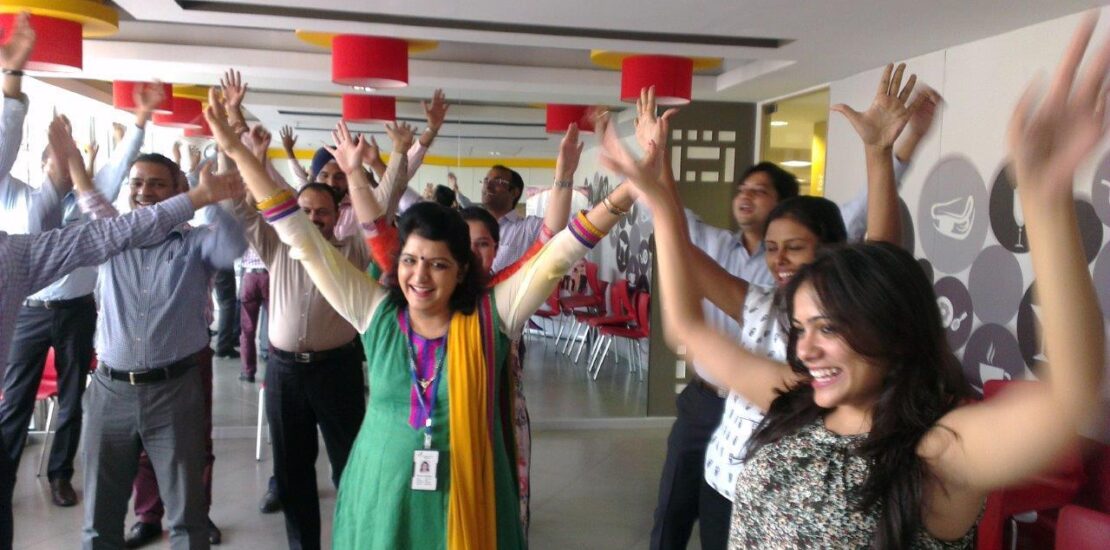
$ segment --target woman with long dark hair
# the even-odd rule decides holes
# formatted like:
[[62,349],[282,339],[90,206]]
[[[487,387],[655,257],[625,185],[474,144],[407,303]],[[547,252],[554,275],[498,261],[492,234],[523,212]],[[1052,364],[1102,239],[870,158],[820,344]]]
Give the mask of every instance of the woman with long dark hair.
[[730,540],[731,548],[969,548],[984,499],[990,491],[1017,483],[1049,466],[1096,411],[1104,354],[1102,320],[1079,236],[1071,186],[1075,170],[1107,133],[1104,83],[1110,68],[1110,39],[1101,47],[1078,80],[1075,75],[1098,17],[1087,17],[1072,41],[1045,97],[1039,102],[1032,86],[1019,103],[1007,134],[1016,184],[1022,200],[1043,317],[1045,345],[1052,359],[1042,382],[1014,389],[988,402],[959,407],[965,389],[943,334],[931,284],[908,252],[887,244],[858,245],[831,250],[795,274],[784,291],[790,329],[787,364],[757,356],[705,324],[699,305],[701,295],[691,286],[684,224],[671,187],[660,175],[660,137],[641,161],[634,160],[612,132],[605,136],[606,165],[632,178],[655,212],[665,330],[669,345],[681,347],[767,415],[753,438],[737,483]]
[[[361,333],[368,357],[372,397],[342,478],[336,508],[333,545],[339,548],[382,548],[515,549],[527,546],[520,528],[519,504],[497,401],[504,384],[507,347],[571,265],[597,243],[632,202],[627,185],[617,189],[603,205],[579,215],[513,276],[488,289],[485,273],[471,251],[468,227],[458,213],[431,202],[412,206],[398,221],[400,249],[383,285],[339,256],[298,208],[289,191],[274,182],[228,126],[217,97],[204,113],[219,143],[236,163],[259,207],[331,305]],[[352,194],[369,190],[357,141],[338,142],[335,157],[348,173]],[[412,138],[411,131],[397,131],[391,163],[405,163],[403,152]],[[382,206],[372,194],[358,207],[371,210],[365,219],[376,219]]]

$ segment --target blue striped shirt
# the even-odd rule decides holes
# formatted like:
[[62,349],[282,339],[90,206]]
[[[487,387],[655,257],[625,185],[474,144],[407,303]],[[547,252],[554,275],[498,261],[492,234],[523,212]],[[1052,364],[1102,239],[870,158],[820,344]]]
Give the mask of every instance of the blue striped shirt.
[[[61,276],[79,267],[100,264],[127,248],[150,245],[164,240],[168,231],[192,217],[193,209],[187,196],[178,196],[157,205],[115,218],[71,225],[61,229],[30,235],[11,235],[0,231],[0,357],[7,358],[18,311],[27,295],[46,286]],[[0,380],[3,377],[6,361],[0,361]]]

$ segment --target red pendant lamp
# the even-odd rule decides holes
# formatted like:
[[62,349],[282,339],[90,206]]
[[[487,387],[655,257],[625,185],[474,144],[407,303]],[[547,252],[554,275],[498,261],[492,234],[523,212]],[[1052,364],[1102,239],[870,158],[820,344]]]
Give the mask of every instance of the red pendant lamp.
[[577,124],[579,131],[591,133],[595,130],[593,122],[588,115],[589,107],[581,105],[555,104],[546,104],[546,133],[564,134],[571,123]]
[[639,98],[641,89],[654,85],[657,105],[684,105],[690,103],[691,96],[694,61],[689,58],[658,55],[637,55],[624,58],[621,67],[621,101],[634,102]]
[[356,94],[343,94],[342,99],[342,119],[348,122],[365,123],[379,123],[394,122],[396,118],[396,98],[391,96],[383,96]]
[[[24,70],[50,72],[77,72],[83,68],[83,26],[80,22],[40,15],[31,15],[30,24],[36,35],[35,43]],[[17,13],[2,13],[0,17],[0,28],[4,29],[0,43],[7,43],[14,28]]]
[[[152,83],[128,81],[113,81],[113,106],[120,110],[132,111],[136,110],[137,106],[134,100],[135,91],[138,87]],[[173,112],[173,94],[172,85],[168,83],[162,83],[164,98],[163,102],[154,109],[154,114],[169,114]]]
[[186,128],[184,131],[184,137],[201,138],[210,138],[214,137],[210,127],[205,118],[202,115],[199,120],[200,128]]
[[335,84],[373,88],[396,88],[408,86],[408,45],[406,41],[393,38],[341,34],[334,37],[332,41],[332,79]]
[[172,113],[168,114],[155,114],[153,117],[154,124],[161,126],[188,129],[200,129],[203,118],[202,106],[200,101],[193,99],[174,97],[172,101],[173,109]]

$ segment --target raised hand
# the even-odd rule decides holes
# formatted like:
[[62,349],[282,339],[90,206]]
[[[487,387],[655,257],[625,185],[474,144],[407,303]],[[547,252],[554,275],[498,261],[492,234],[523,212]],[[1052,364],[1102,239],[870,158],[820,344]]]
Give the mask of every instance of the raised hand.
[[194,146],[189,146],[190,168],[191,170],[195,170],[199,169],[201,161],[201,151],[198,147]]
[[426,184],[422,194],[422,196],[425,200],[429,200],[429,201],[434,199],[434,184],[429,182]]
[[117,122],[112,122],[112,133],[113,145],[117,145],[121,141],[125,134],[126,129],[125,126]]
[[271,133],[263,126],[260,124],[253,127],[249,133],[249,138],[251,142],[251,153],[261,162],[265,162],[272,139]]
[[87,161],[87,172],[90,176],[95,173],[95,164],[99,151],[99,144],[95,141],[90,142],[86,147]]
[[368,142],[367,148],[364,150],[363,163],[374,167],[377,164],[381,164],[380,148],[373,136],[370,136]]
[[49,161],[47,165],[49,179],[56,184],[68,184],[72,179],[71,174],[76,171],[85,174],[85,167],[80,153],[77,146],[72,137],[68,121],[63,115],[55,115],[48,128],[48,149]]
[[904,62],[895,68],[893,64],[886,65],[875,97],[869,108],[863,112],[859,112],[844,104],[836,104],[830,109],[845,116],[859,135],[865,147],[892,148],[894,143],[908,122],[911,114],[917,107],[917,103],[924,101],[925,95],[920,94],[915,98],[914,104],[906,105],[916,83],[916,75],[911,75],[903,87],[902,80],[905,67]]
[[388,134],[393,143],[393,151],[397,153],[405,154],[412,144],[414,140],[414,134],[415,128],[409,124],[403,123],[386,123],[385,127]]
[[215,139],[220,148],[229,152],[244,147],[237,135],[228,122],[227,113],[218,88],[213,87],[209,91],[209,104],[204,112],[205,118],[209,125]]
[[938,107],[943,103],[943,99],[937,91],[928,86],[922,85],[917,92],[918,96],[911,101],[911,110],[907,128],[909,133],[920,138],[928,134],[933,124]]
[[[637,160],[620,139],[614,126],[610,124],[607,116],[601,118],[596,128],[601,134],[601,143],[602,147],[600,159],[602,165],[609,170],[632,181],[635,187],[651,202],[670,200],[670,196],[674,191],[668,183],[669,178],[663,177],[663,157],[660,146],[652,140],[647,143],[645,156]],[[667,131],[667,119],[659,119],[660,131],[664,136]]]
[[297,137],[290,126],[286,125],[281,128],[280,137],[282,141],[282,148],[286,151],[290,158],[294,158],[294,154],[293,154],[297,140]]
[[345,122],[340,121],[332,133],[334,147],[325,147],[332,154],[341,170],[348,174],[361,172],[363,159],[369,147],[363,136],[352,136]]
[[457,195],[459,193],[457,176],[452,172],[448,172],[447,176],[447,180],[450,187]]
[[[200,172],[199,185],[190,193],[194,198],[194,205],[198,206],[212,204],[225,200],[237,200],[245,197],[245,189],[241,175],[237,172],[225,172],[217,174],[208,168]],[[197,205],[198,199],[201,204]]]
[[1077,72],[1097,22],[1097,16],[1089,16],[1083,22],[1073,38],[1043,98],[1039,102],[1040,81],[1034,80],[1021,98],[1010,121],[1007,139],[1019,190],[1045,197],[1066,195],[1070,204],[1074,174],[1078,166],[1107,134],[1107,78],[1110,67],[1110,39],[1099,47],[1077,78]]
[[657,108],[655,94],[655,86],[641,89],[641,94],[637,102],[637,115],[634,120],[635,130],[635,137],[638,144],[646,151],[649,144],[653,141],[661,148],[667,143],[666,128],[670,120],[678,111],[677,107],[668,109],[660,116],[656,116]]
[[146,113],[147,116],[157,108],[166,99],[163,84],[156,79],[153,83],[143,83],[139,86],[135,87],[133,99],[138,112]]
[[577,124],[571,123],[561,142],[555,170],[555,177],[557,181],[573,180],[584,147],[584,143],[579,141],[579,132]]
[[241,74],[237,71],[233,69],[229,69],[220,80],[220,86],[223,90],[225,106],[226,110],[231,113],[241,109],[242,102],[247,92],[247,84],[242,81]]
[[437,133],[444,122],[448,108],[446,101],[444,92],[440,89],[436,89],[434,93],[432,101],[430,105],[425,101],[420,101],[425,113],[428,126],[432,131]]
[[178,141],[175,141],[171,149],[172,160],[180,167],[182,159],[181,148],[182,144]]
[[14,19],[15,23],[8,41],[0,47],[0,67],[7,70],[22,70],[33,49],[36,39],[36,35],[29,22],[30,15],[26,12],[22,12]]

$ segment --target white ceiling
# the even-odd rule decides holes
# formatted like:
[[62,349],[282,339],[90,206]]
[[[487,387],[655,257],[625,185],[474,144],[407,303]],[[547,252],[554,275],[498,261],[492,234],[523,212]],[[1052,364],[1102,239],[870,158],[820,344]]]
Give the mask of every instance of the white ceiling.
[[[434,153],[448,155],[497,151],[505,155],[550,156],[558,141],[543,134],[543,110],[528,106],[545,102],[618,104],[619,73],[595,68],[588,60],[590,48],[725,58],[723,69],[694,77],[694,99],[714,101],[758,101],[802,90],[901,59],[990,36],[1105,3],[1091,0],[981,0],[976,2],[751,0],[643,0],[620,2],[597,0],[438,0],[377,0],[372,3],[347,0],[114,0],[121,11],[121,33],[106,40],[86,40],[84,77],[106,80],[159,78],[180,83],[214,84],[226,66],[238,67],[257,92],[247,98],[249,111],[272,129],[287,123],[302,128],[302,145],[314,145],[327,135],[309,128],[325,128],[335,124],[344,88],[330,83],[330,53],[298,41],[293,29],[382,35],[441,41],[437,50],[411,56],[409,87],[390,92],[407,100],[398,105],[399,117],[423,118],[417,100],[442,87],[451,99],[468,103],[452,107],[444,136],[465,136],[440,140]],[[760,48],[737,45],[740,37],[782,40],[781,48]]]

